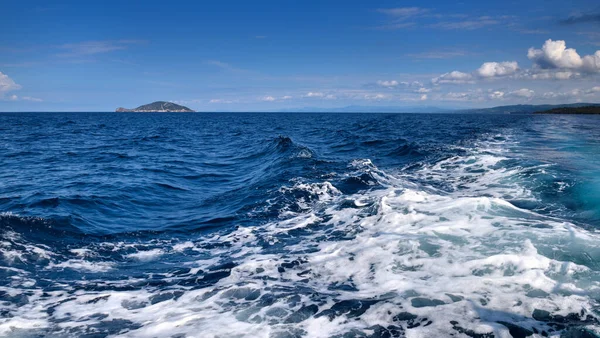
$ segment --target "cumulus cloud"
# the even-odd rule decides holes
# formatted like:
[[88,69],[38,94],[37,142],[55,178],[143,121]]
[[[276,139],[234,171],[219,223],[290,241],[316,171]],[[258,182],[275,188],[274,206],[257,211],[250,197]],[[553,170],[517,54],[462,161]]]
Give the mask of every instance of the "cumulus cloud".
[[0,96],[4,93],[10,91],[18,90],[22,87],[16,83],[7,75],[0,72]]
[[471,73],[466,73],[458,71],[453,71],[432,79],[432,84],[470,84],[475,82],[474,79],[489,79],[514,75],[519,71],[519,67],[517,61],[506,61],[504,62],[485,62],[476,70]]
[[490,99],[500,99],[504,97],[505,93],[501,91],[494,91],[490,93],[489,96]]
[[583,57],[583,69],[584,71],[593,72],[600,72],[600,50],[598,50],[592,55],[588,55]]
[[498,89],[493,89],[483,90],[480,88],[476,89],[459,92],[450,92],[438,94],[434,96],[434,100],[470,102],[481,102],[504,101],[518,101],[516,102],[530,101],[540,97],[536,95],[535,91],[527,88],[522,88],[514,90]]
[[527,53],[528,58],[533,62],[533,66],[528,69],[521,69],[516,61],[492,62],[485,62],[477,69],[470,73],[466,73],[459,71],[454,71],[443,74],[431,80],[434,85],[447,84],[471,84],[479,80],[502,78],[515,79],[550,80],[568,80],[592,76],[600,73],[600,49],[591,55],[580,56],[574,48],[567,48],[566,42],[562,40],[553,40],[549,39],[543,44],[542,49],[530,48]]
[[268,96],[259,97],[258,100],[266,102],[272,102],[284,100],[289,100],[293,98],[293,97],[289,95],[285,95],[280,97]]
[[580,56],[575,49],[570,48],[566,48],[566,44],[564,40],[560,40],[554,41],[550,39],[544,43],[541,49],[530,48],[527,55],[529,59],[535,62],[533,63],[543,69],[560,68],[568,68],[575,69],[579,68],[584,64]]
[[518,63],[514,61],[510,62],[487,62],[483,63],[481,67],[475,71],[476,75],[482,78],[488,78],[506,76],[515,74],[519,70]]
[[462,84],[473,83],[473,77],[471,74],[458,71],[454,71],[447,73],[443,74],[438,77],[432,79],[432,83],[436,85],[441,84]]
[[399,82],[395,80],[379,80],[378,82],[377,80],[377,85],[383,87],[393,88],[398,86],[399,84]]
[[422,96],[421,94],[420,100],[423,101],[427,100],[428,99],[428,95],[427,94],[423,94]]
[[483,100],[482,91],[478,90],[477,91],[457,92],[450,92],[443,94],[440,98],[441,100],[452,101],[481,101]]
[[525,88],[521,88],[521,89],[516,90],[509,93],[510,96],[525,98],[529,98],[528,99],[533,97],[535,93],[533,90]]
[[488,96],[489,100],[501,100],[513,98],[514,99],[519,99],[523,100],[524,99],[528,100],[534,97],[535,92],[533,90],[526,88],[522,88],[517,90],[507,92],[500,90],[490,90]]
[[527,57],[534,62],[534,66],[543,69],[566,69],[577,70],[590,73],[595,73],[600,72],[600,50],[595,52],[593,55],[580,56],[575,49],[566,47],[566,42],[563,40],[558,40],[554,41],[550,39],[544,43],[541,49],[531,48],[528,51]]
[[419,81],[414,81],[410,82],[401,82],[400,84],[404,85],[408,87],[415,88],[423,87],[423,83],[422,83]]
[[377,94],[366,94],[364,97],[365,99],[370,100],[378,100],[385,99],[386,97],[385,95],[380,93],[375,93]]
[[325,96],[325,94],[321,92],[309,92],[303,97],[312,98],[321,98]]
[[332,94],[326,94],[322,92],[309,92],[301,97],[306,98],[315,98],[330,99],[334,99],[338,98],[334,95]]

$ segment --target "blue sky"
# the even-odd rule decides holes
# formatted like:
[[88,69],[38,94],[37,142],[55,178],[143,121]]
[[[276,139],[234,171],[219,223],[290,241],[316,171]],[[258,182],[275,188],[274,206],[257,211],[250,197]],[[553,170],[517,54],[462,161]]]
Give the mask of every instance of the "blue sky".
[[9,1],[0,3],[0,111],[113,111],[117,106],[132,107],[158,100],[174,101],[200,111],[251,111],[287,109],[304,107],[397,106],[478,107],[525,103],[600,102],[600,4],[590,0],[555,1],[465,1],[458,3],[443,1],[148,1]]

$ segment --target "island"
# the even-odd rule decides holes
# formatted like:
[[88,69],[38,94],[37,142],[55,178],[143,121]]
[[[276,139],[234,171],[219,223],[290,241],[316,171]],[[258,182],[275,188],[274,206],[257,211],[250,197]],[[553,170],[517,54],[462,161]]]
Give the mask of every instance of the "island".
[[534,112],[534,114],[600,114],[600,105],[592,105],[594,106],[571,107],[563,107],[546,110]]
[[187,107],[176,104],[171,102],[161,101],[157,101],[152,103],[144,105],[138,107],[133,109],[129,109],[120,107],[116,109],[116,112],[196,112]]

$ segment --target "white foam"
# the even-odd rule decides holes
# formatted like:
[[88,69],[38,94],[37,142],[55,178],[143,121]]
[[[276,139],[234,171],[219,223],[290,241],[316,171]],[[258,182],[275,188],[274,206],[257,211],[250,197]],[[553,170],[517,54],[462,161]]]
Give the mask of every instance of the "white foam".
[[[532,318],[534,309],[549,311],[556,316],[582,312],[594,316],[595,300],[600,297],[600,275],[593,263],[600,258],[600,239],[597,234],[560,220],[515,207],[503,197],[536,198],[518,183],[518,169],[504,170],[497,165],[510,155],[489,149],[438,162],[416,174],[452,184],[450,191],[420,187],[400,175],[393,175],[381,170],[368,160],[358,160],[351,164],[351,170],[367,172],[377,179],[382,187],[345,196],[329,182],[307,184],[299,182],[280,191],[284,194],[296,189],[317,197],[305,203],[301,212],[283,213],[281,218],[260,226],[239,228],[228,234],[217,234],[194,241],[164,244],[173,250],[147,249],[140,244],[112,243],[115,252],[137,248],[137,252],[124,255],[128,259],[151,260],[163,256],[193,252],[198,258],[180,264],[193,269],[184,277],[169,274],[170,281],[197,275],[198,286],[204,274],[214,272],[221,263],[233,261],[236,265],[227,276],[210,286],[201,288],[174,285],[166,289],[149,287],[128,291],[99,292],[95,291],[55,292],[48,298],[37,297],[42,291],[36,289],[28,304],[11,310],[13,317],[0,319],[0,334],[10,335],[12,328],[53,327],[61,330],[100,323],[97,313],[108,314],[106,320],[119,319],[138,324],[140,328],[118,333],[124,337],[151,337],[181,334],[190,337],[221,337],[226,336],[275,337],[291,330],[300,330],[310,337],[327,337],[352,331],[373,332],[374,325],[402,327],[407,337],[443,337],[453,333],[459,337],[450,321],[457,321],[463,329],[483,334],[492,333],[497,337],[510,337],[508,329],[498,321],[509,322],[527,329],[548,330],[549,326]],[[355,317],[340,313],[332,318],[310,314],[296,323],[286,322],[300,309],[317,305],[319,314],[344,300],[378,301]],[[78,258],[52,264],[71,268],[83,263],[89,252],[84,248],[71,250]],[[406,311],[417,316],[419,326],[410,328],[407,321],[393,321],[394,316]],[[125,281],[103,281],[103,286],[121,286],[144,280],[134,279]],[[54,310],[52,324],[45,309],[52,306]],[[11,292],[20,291],[15,283]],[[165,293],[181,291],[177,296]],[[349,199],[354,207],[346,207]]]
[[161,256],[165,253],[162,249],[152,249],[150,250],[144,250],[138,251],[134,253],[128,254],[127,257],[130,258],[142,261],[147,261],[154,260]]
[[97,273],[106,272],[112,269],[114,265],[108,262],[95,262],[79,259],[71,259],[58,263],[50,263],[47,267],[47,269],[69,269],[81,271],[93,272]]

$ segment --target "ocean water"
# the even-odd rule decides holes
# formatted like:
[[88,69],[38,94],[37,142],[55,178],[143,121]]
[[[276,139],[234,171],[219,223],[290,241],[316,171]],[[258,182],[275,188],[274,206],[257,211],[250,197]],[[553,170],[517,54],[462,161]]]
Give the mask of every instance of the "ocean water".
[[2,113],[0,121],[0,337],[567,337],[595,337],[600,331],[600,116],[389,114],[270,114]]

